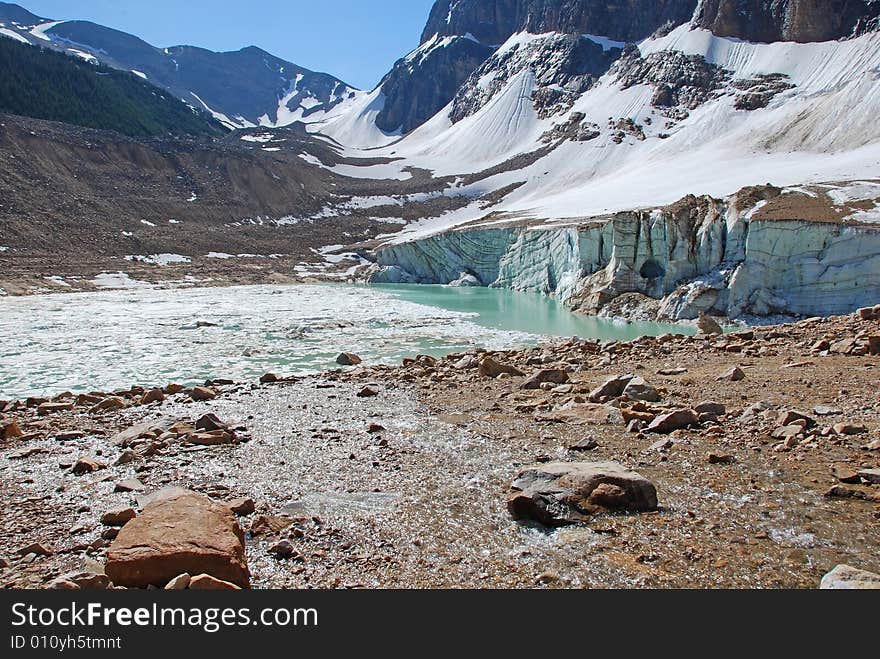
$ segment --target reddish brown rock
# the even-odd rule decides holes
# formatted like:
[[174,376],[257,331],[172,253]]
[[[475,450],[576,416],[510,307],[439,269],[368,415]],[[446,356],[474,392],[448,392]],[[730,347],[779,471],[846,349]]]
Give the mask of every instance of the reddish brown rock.
[[90,457],[82,457],[77,460],[72,469],[72,472],[76,475],[82,475],[100,470],[106,468],[106,465]]
[[253,521],[250,530],[251,536],[268,535],[277,535],[291,526],[293,522],[291,518],[284,516],[279,516],[259,515]]
[[101,523],[108,526],[123,526],[137,516],[135,510],[131,508],[105,512],[101,519]]
[[568,382],[569,378],[568,373],[561,369],[544,369],[527,379],[521,386],[522,389],[539,389],[543,383],[550,383],[560,385]]
[[632,374],[626,374],[615,376],[608,379],[590,393],[589,400],[595,403],[604,400],[618,397],[622,395],[626,387],[636,376]]
[[228,430],[229,428],[228,424],[224,423],[213,413],[208,413],[203,415],[196,421],[195,428],[199,430],[209,431],[224,430]]
[[234,432],[225,430],[209,431],[188,434],[187,441],[194,444],[211,446],[216,445],[235,443],[237,438]]
[[379,391],[376,387],[367,385],[369,386],[365,386],[356,394],[358,398],[366,398],[375,397],[379,395]]
[[847,338],[831,344],[829,352],[837,354],[850,354],[856,346],[856,340],[853,338]]
[[0,439],[6,440],[21,437],[24,435],[15,421],[9,421],[0,423]]
[[189,394],[191,399],[195,401],[207,401],[216,398],[216,394],[211,388],[196,386],[198,387],[193,387]]
[[858,484],[861,480],[857,471],[846,465],[834,465],[832,469],[832,473],[837,480],[843,483],[852,484]]
[[722,416],[726,413],[726,408],[723,404],[713,401],[704,401],[694,407],[694,411],[699,415],[705,414],[715,418]]
[[668,434],[676,430],[698,425],[699,423],[699,418],[693,410],[679,410],[674,412],[659,416],[647,427],[646,431],[661,434]]
[[348,353],[342,352],[336,359],[336,363],[343,366],[354,366],[358,365],[362,363],[362,359],[357,355],[352,353]]
[[719,464],[724,465],[733,464],[735,461],[735,457],[730,454],[723,454],[712,452],[708,452],[706,459],[709,464],[717,465]]
[[227,581],[221,580],[207,574],[201,574],[191,578],[188,587],[191,590],[241,590],[241,586]]
[[734,367],[719,375],[715,380],[720,381],[735,382],[744,380],[746,376],[745,372],[740,367]]
[[81,439],[86,436],[86,432],[75,430],[69,430],[65,431],[61,431],[55,434],[55,440],[64,442],[67,441],[72,441],[76,440]]
[[162,389],[157,388],[149,391],[144,394],[141,400],[141,404],[144,405],[150,404],[156,402],[162,402],[165,398],[165,394]]
[[91,406],[96,404],[103,400],[104,396],[103,395],[79,394],[76,398],[75,403],[78,406]]
[[592,515],[605,512],[642,512],[656,510],[658,505],[656,487],[646,478],[616,462],[584,462],[562,463],[556,462],[536,465],[523,470],[516,477],[511,486],[514,491],[509,497],[507,503],[508,510],[514,519],[536,521],[546,526],[559,526],[586,520]]
[[877,307],[866,307],[858,310],[858,315],[861,320],[873,320],[880,319],[880,313],[877,312]]
[[60,590],[105,590],[110,587],[111,583],[109,578],[103,573],[85,570],[69,573],[57,578],[49,584],[49,588]]
[[863,424],[839,423],[833,426],[834,432],[839,435],[856,435],[865,434],[869,431]]
[[40,404],[37,409],[37,414],[40,416],[44,416],[61,412],[70,411],[74,409],[74,402],[45,402]]
[[724,333],[722,327],[715,319],[700,312],[697,324],[698,329],[700,334],[711,335],[720,335]]
[[121,409],[127,406],[122,398],[113,396],[115,397],[109,397],[102,400],[90,408],[90,412],[95,413],[106,411],[112,411]]
[[143,483],[139,479],[133,478],[131,479],[127,479],[117,482],[114,487],[114,492],[141,492],[146,489]]
[[505,374],[513,376],[525,376],[524,372],[513,366],[502,363],[490,357],[484,357],[479,364],[479,373],[481,377],[497,378],[500,375]]
[[[801,425],[806,428],[810,428],[816,426],[816,421],[805,413],[794,410],[786,410],[779,413],[776,422],[778,426]],[[802,424],[798,424],[798,422],[803,422]]]
[[271,546],[267,551],[280,559],[285,559],[292,558],[297,553],[292,543],[288,540],[280,540]]
[[230,501],[227,505],[236,515],[245,516],[254,513],[256,506],[254,500],[250,498],[241,498]]
[[22,556],[29,554],[33,554],[41,556],[52,556],[55,552],[54,548],[49,544],[37,542],[18,549],[17,553]]
[[192,579],[191,575],[184,573],[169,581],[164,588],[164,590],[184,590],[188,588]]
[[185,573],[211,576],[244,588],[249,587],[250,578],[246,560],[244,537],[230,509],[202,495],[186,491],[172,493],[147,505],[139,516],[124,526],[107,552],[106,572],[114,584],[132,587],[144,587],[152,585],[162,588],[177,576]]

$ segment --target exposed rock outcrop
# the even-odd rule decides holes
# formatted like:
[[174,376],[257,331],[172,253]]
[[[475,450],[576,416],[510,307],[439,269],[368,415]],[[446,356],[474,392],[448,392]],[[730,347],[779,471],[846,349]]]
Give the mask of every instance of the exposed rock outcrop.
[[463,36],[453,36],[443,40],[435,39],[422,45],[420,49],[397,62],[381,83],[385,99],[383,108],[376,117],[376,124],[382,130],[389,133],[400,132],[404,134],[410,132],[432,117],[448,103],[468,76],[490,56],[495,49]]
[[435,34],[445,35],[470,33],[484,43],[501,44],[515,32],[526,31],[535,34],[554,32],[602,35],[620,41],[634,41],[647,37],[660,27],[668,23],[679,25],[691,18],[697,5],[697,0],[625,0],[621,3],[600,0],[438,0],[433,7],[422,37],[423,42]]
[[[596,78],[605,72],[622,51],[581,36],[590,35],[615,42],[627,42],[643,39],[665,25],[679,25],[692,18],[697,0],[628,0],[622,3],[611,3],[601,0],[438,0],[433,7],[418,49],[397,63],[381,83],[385,104],[375,120],[382,131],[407,133],[426,121],[455,99],[452,117],[456,121],[475,112],[501,87],[526,66],[534,67],[539,82],[534,99],[546,114],[550,108],[560,108],[591,86]],[[542,39],[539,47],[504,53],[495,62],[494,51],[518,31],[536,34],[554,33]],[[485,88],[477,83],[490,75],[497,82]]]
[[730,36],[750,41],[765,42],[786,41],[809,42],[833,40],[859,34],[870,29],[877,29],[880,6],[875,0],[704,0],[698,9],[694,21],[695,25],[712,30],[718,36]]
[[483,107],[518,74],[527,69],[533,74],[535,87],[532,93],[532,100],[540,116],[545,117],[568,109],[581,94],[590,89],[620,55],[621,47],[604,45],[582,35],[550,34],[533,38],[497,52],[471,74],[455,95],[450,117],[454,123],[473,114]]

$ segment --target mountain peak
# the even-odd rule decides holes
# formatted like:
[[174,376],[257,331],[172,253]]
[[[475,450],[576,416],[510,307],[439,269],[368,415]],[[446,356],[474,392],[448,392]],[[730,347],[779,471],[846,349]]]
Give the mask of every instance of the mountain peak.
[[19,5],[11,3],[0,2],[0,22],[18,23],[23,26],[32,26],[46,22],[50,19],[48,19],[35,15]]
[[422,44],[436,34],[443,36],[471,34],[482,43],[500,45],[516,32],[527,31],[536,34],[550,32],[595,34],[621,41],[633,41],[647,37],[663,24],[670,22],[677,25],[686,22],[692,17],[697,6],[697,0],[629,0],[625,2],[612,2],[608,0],[438,0],[433,7],[422,36]]
[[754,42],[794,41],[800,43],[827,41],[848,37],[870,28],[871,24],[876,28],[880,15],[880,3],[876,0],[830,0],[826,2],[817,2],[813,0],[788,0],[781,2],[777,0],[702,0],[694,20],[695,25],[708,29],[718,36],[738,38]]
[[0,21],[8,24],[0,36],[54,50],[114,68],[132,72],[151,83],[170,92],[190,105],[209,112],[228,127],[239,128],[261,125],[286,125],[296,121],[313,121],[350,99],[357,90],[329,74],[314,72],[277,57],[254,45],[227,52],[215,52],[205,48],[187,45],[158,48],[131,34],[88,21],[72,20],[57,23],[38,17],[17,5],[0,2]]

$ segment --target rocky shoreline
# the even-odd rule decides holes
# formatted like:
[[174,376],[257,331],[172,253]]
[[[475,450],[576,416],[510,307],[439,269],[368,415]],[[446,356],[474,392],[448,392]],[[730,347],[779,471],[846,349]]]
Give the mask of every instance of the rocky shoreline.
[[221,258],[186,258],[185,262],[160,265],[109,257],[83,258],[74,263],[59,264],[53,256],[19,256],[3,254],[2,258],[3,272],[0,276],[0,298],[67,293],[89,293],[111,290],[143,288],[198,288],[326,282],[353,283],[355,279],[350,269],[359,263],[357,259],[341,259],[336,263],[319,260],[312,254],[310,259],[302,255],[240,256],[225,255]]
[[875,389],[880,359],[880,307],[854,314],[718,335],[645,337],[627,343],[571,339],[526,350],[413,358],[398,366],[362,367],[352,353],[340,360],[354,365],[307,379],[266,375],[257,384],[215,380],[189,390],[175,385],[0,402],[0,483],[5,494],[0,519],[0,584],[8,588],[190,587],[194,588],[487,587],[680,587],[795,588],[876,586],[880,567],[880,411]]

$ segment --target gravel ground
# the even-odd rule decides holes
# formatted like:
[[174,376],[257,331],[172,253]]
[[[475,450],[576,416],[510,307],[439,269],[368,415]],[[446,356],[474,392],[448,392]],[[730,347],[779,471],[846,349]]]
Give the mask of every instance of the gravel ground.
[[[880,407],[875,390],[880,357],[859,353],[866,337],[880,332],[880,323],[851,317],[803,322],[722,339],[677,337],[612,344],[571,342],[490,356],[530,372],[555,364],[569,369],[570,383],[557,390],[523,390],[521,377],[484,378],[474,368],[455,369],[456,355],[436,364],[427,358],[398,367],[364,368],[269,384],[214,385],[218,398],[194,403],[185,391],[146,406],[131,403],[141,392],[126,392],[130,406],[114,412],[90,412],[86,405],[43,417],[22,403],[6,406],[5,423],[15,420],[25,436],[0,443],[0,484],[5,502],[0,511],[0,554],[10,566],[0,571],[4,587],[45,587],[55,577],[85,565],[100,566],[109,541],[100,517],[106,511],[138,505],[137,494],[114,492],[116,482],[136,476],[148,492],[169,485],[187,487],[223,501],[251,496],[258,510],[239,520],[246,531],[259,515],[287,515],[290,526],[279,534],[247,536],[247,554],[254,588],[588,587],[593,588],[816,588],[823,574],[840,563],[880,572],[880,487],[863,483],[846,485],[847,498],[825,496],[843,471],[880,467]],[[505,508],[510,482],[522,466],[549,460],[616,460],[652,479],[659,493],[660,511],[641,515],[599,515],[585,524],[553,530],[513,522]],[[658,388],[663,400],[647,407],[655,413],[690,407],[708,398],[727,406],[719,421],[663,435],[627,431],[623,423],[550,422],[547,416],[578,404],[607,377],[631,371]],[[208,410],[237,429],[242,443],[207,448],[180,441],[136,445],[133,462],[113,466],[123,449],[114,442],[115,433],[141,421],[196,419]],[[804,411],[818,424],[787,443],[773,437],[779,413],[792,409]],[[278,560],[268,550],[280,537],[289,539],[297,551],[290,560]],[[83,455],[110,465],[77,477],[70,468]],[[719,383],[717,376],[735,365],[744,370],[745,380]],[[829,352],[813,346],[822,338],[854,341]],[[19,550],[37,541],[53,547],[49,556]],[[577,453],[568,448],[591,437],[598,447]],[[742,412],[762,400],[769,409],[752,416]],[[82,438],[56,439],[64,430],[80,430]],[[833,431],[839,423],[850,424],[859,435]],[[372,385],[379,395],[359,398],[363,386]],[[633,404],[625,399],[608,403],[626,409]],[[671,368],[687,369],[675,375],[658,374]]]

